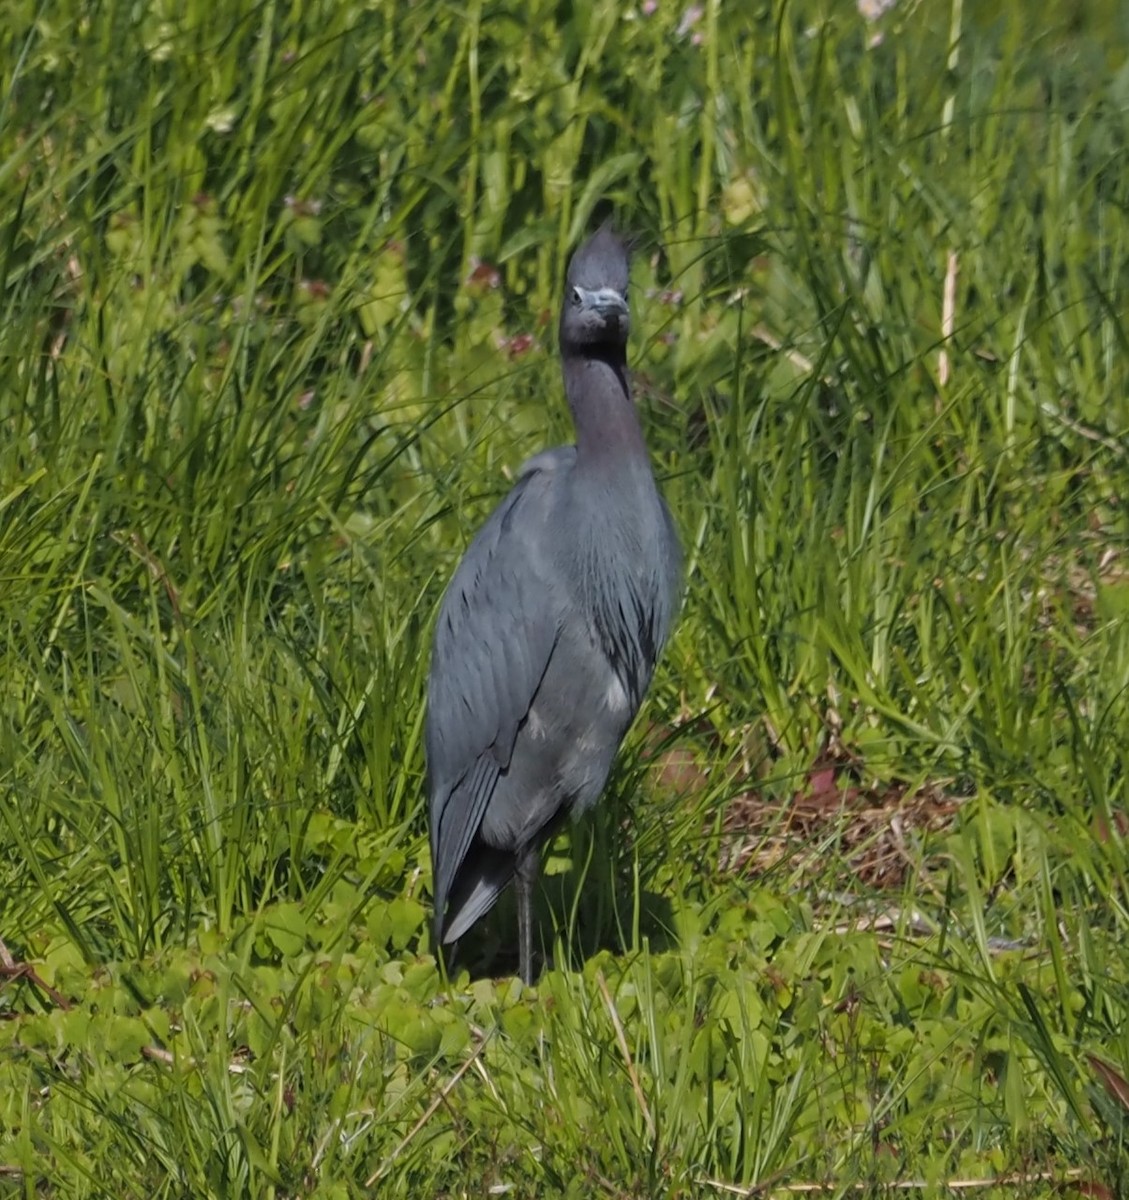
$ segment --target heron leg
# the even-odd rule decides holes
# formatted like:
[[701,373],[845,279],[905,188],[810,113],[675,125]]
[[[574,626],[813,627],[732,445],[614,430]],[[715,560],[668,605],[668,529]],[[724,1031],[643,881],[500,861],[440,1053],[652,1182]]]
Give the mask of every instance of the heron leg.
[[537,847],[529,847],[519,853],[515,875],[515,886],[518,909],[519,943],[519,971],[523,982],[530,986],[534,983],[533,962],[533,939],[532,918],[533,892],[539,868],[539,855]]

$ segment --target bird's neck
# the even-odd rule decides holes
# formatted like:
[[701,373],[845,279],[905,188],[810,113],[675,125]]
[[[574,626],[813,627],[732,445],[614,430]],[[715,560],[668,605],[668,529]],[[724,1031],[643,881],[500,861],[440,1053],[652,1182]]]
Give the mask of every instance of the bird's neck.
[[622,469],[636,463],[650,467],[641,426],[630,392],[625,353],[620,350],[599,354],[566,353],[562,359],[566,395],[576,429],[578,466],[586,470],[606,468]]

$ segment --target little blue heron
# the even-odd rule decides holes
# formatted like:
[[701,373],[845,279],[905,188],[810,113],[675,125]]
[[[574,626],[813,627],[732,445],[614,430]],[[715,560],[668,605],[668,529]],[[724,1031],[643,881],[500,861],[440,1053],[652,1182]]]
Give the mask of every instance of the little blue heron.
[[671,516],[655,482],[631,392],[625,357],[629,326],[627,249],[607,225],[588,239],[570,260],[559,329],[565,391],[576,431],[576,445],[543,451],[523,465],[515,485],[476,535],[449,584],[440,609],[430,663],[426,733],[436,937],[452,944],[490,909],[512,878],[517,882],[520,977],[532,984],[532,897],[541,848],[568,815],[580,815],[599,800],[618,748],[642,701],[679,606],[682,557]]

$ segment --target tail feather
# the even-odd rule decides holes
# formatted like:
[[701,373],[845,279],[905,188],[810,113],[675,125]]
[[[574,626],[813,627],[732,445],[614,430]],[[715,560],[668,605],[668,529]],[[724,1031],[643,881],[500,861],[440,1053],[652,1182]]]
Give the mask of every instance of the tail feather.
[[494,905],[515,874],[516,860],[513,853],[488,846],[476,839],[459,869],[445,913],[437,916],[437,936],[440,941],[448,944],[454,942]]

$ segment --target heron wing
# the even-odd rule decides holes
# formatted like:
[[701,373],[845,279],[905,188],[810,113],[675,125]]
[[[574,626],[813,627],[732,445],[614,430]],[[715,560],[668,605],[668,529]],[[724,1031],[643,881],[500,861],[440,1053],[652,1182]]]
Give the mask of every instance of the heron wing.
[[430,829],[437,921],[441,930],[448,898],[501,775],[508,766],[518,733],[546,671],[560,630],[561,602],[559,591],[539,568],[543,559],[538,549],[560,474],[575,461],[575,449],[570,447],[540,454],[524,466],[516,484],[475,537],[452,579],[440,608],[429,673],[426,736],[430,797]]

